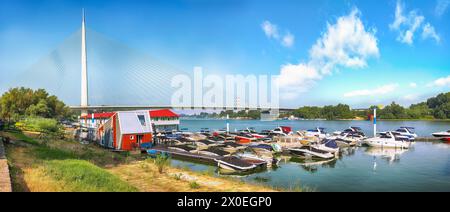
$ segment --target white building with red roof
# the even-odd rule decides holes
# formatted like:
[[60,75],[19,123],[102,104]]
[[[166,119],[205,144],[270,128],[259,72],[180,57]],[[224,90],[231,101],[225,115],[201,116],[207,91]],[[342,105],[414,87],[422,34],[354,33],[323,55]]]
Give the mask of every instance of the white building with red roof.
[[101,125],[107,122],[115,113],[116,112],[103,112],[101,113],[94,113],[82,115],[80,116],[79,121],[80,125],[84,127],[93,128],[97,128]]
[[160,110],[153,110],[149,111],[151,121],[155,132],[163,132],[172,131],[176,130],[177,132],[179,130],[180,120],[180,116],[169,109],[162,109]]

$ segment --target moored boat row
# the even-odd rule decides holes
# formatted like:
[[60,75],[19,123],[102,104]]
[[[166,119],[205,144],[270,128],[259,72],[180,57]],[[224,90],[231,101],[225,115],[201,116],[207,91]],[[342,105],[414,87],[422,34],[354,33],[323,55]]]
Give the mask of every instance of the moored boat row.
[[[401,127],[394,131],[379,132],[376,137],[367,137],[359,127],[352,126],[341,131],[337,131],[330,134],[326,133],[325,128],[319,127],[304,131],[299,130],[294,133],[291,127],[281,126],[271,130],[265,130],[258,132],[253,128],[247,128],[233,132],[228,132],[224,130],[211,131],[205,127],[199,132],[172,132],[169,137],[171,141],[167,148],[176,152],[185,152],[186,154],[199,155],[210,159],[216,163],[219,168],[229,171],[244,172],[275,167],[279,163],[278,156],[282,154],[314,161],[325,161],[332,160],[340,156],[342,151],[349,147],[366,145],[370,147],[381,148],[407,149],[412,147],[417,136],[412,127]],[[447,138],[450,131],[432,134],[433,136]]]

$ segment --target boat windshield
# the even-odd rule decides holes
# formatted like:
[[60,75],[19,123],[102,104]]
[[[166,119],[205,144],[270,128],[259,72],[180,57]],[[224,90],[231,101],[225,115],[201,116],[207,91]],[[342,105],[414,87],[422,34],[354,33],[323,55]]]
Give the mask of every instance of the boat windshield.
[[414,129],[416,128],[413,127],[400,127],[400,129],[405,129],[410,132],[413,133],[414,133]]

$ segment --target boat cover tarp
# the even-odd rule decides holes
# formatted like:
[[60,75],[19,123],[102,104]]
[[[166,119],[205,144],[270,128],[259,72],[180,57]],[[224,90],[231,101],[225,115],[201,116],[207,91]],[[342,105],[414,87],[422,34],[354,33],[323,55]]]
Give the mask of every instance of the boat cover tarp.
[[338,148],[338,145],[335,140],[331,139],[330,139],[325,142],[325,146],[331,148],[335,149]]

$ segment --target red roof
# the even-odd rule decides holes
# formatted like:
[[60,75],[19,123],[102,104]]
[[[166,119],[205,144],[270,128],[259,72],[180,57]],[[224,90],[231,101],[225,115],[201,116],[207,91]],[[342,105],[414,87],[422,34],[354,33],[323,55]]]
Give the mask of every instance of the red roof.
[[159,118],[164,117],[173,118],[177,117],[178,119],[179,115],[168,109],[162,109],[160,110],[151,110],[150,113],[150,118],[158,117]]
[[[116,113],[114,112],[107,112],[103,113],[93,113],[94,117],[94,119],[107,119],[111,117]],[[92,114],[87,114],[89,115],[81,116],[81,118],[86,118],[90,119],[92,118]]]

